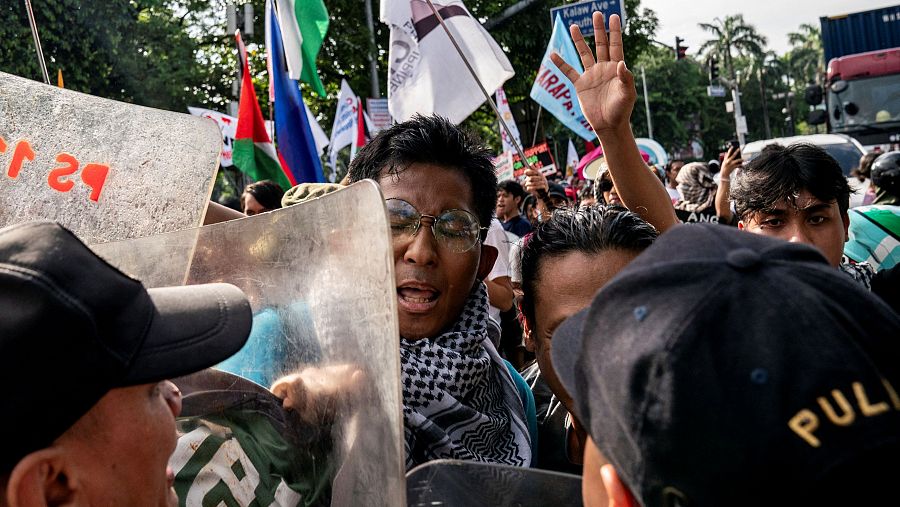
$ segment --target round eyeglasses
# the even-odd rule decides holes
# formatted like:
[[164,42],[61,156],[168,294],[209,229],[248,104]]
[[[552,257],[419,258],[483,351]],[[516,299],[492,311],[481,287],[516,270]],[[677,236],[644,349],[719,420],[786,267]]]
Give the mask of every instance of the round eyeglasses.
[[460,209],[453,209],[444,211],[438,216],[426,215],[422,214],[410,203],[401,199],[394,198],[386,200],[386,204],[392,235],[395,240],[411,240],[418,232],[421,226],[423,218],[431,219],[431,230],[437,242],[452,252],[461,253],[471,250],[480,240],[480,232],[488,228],[481,227],[476,217],[470,212]]

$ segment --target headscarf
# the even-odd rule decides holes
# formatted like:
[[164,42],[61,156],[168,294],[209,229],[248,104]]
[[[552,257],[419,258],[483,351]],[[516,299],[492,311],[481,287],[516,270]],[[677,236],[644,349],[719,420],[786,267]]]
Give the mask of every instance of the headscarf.
[[286,192],[282,198],[281,203],[283,207],[287,207],[293,205],[312,199],[320,197],[337,190],[344,188],[342,185],[331,183],[303,183],[293,187]]
[[530,466],[532,452],[523,403],[510,373],[488,337],[488,306],[487,293],[483,284],[478,284],[467,300],[459,318],[449,331],[436,337],[413,341],[401,340],[401,373],[407,470],[424,462],[439,459],[455,459],[520,466]]
[[675,205],[676,209],[692,212],[699,212],[715,206],[715,199],[717,186],[707,165],[702,163],[695,162],[684,165],[676,176],[677,190],[683,198]]

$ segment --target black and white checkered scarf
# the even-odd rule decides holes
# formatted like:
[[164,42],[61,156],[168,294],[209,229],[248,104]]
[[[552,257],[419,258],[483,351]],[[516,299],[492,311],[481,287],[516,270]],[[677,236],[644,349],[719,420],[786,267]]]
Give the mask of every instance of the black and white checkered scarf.
[[676,209],[692,212],[698,212],[710,209],[714,209],[717,186],[711,172],[706,164],[694,162],[688,164],[681,168],[676,178],[677,188],[682,198],[675,206]]
[[477,284],[467,301],[459,318],[449,331],[437,337],[411,341],[401,340],[401,375],[404,403],[403,407],[407,469],[425,462],[438,459],[455,459],[521,466],[529,466],[532,452],[523,403],[505,363],[496,351],[488,336],[488,301],[484,284]]

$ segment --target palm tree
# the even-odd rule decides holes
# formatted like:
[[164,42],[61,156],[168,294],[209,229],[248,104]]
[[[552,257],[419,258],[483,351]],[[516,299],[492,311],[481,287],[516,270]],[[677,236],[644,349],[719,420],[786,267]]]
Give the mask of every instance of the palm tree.
[[819,76],[824,72],[824,55],[822,47],[820,27],[804,23],[799,26],[799,31],[788,33],[788,39],[793,48],[788,52],[792,76],[803,84],[819,82]]
[[768,112],[768,103],[765,84],[767,75],[775,71],[772,75],[781,76],[776,69],[779,65],[778,55],[773,51],[770,50],[763,53],[758,53],[753,56],[749,63],[748,74],[757,76],[759,82],[765,133],[767,139],[772,137]]
[[729,79],[733,82],[735,78],[734,61],[735,52],[741,56],[750,57],[762,53],[767,41],[765,37],[758,33],[753,25],[747,24],[742,15],[727,16],[723,19],[715,18],[713,23],[699,23],[701,28],[712,34],[714,38],[706,41],[699,47],[699,52],[707,57],[714,57],[725,64]]

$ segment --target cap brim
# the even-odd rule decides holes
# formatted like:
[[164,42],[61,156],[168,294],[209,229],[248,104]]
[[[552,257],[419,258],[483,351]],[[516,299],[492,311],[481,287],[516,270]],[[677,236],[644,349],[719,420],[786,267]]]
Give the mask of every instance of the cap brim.
[[148,289],[148,293],[155,306],[154,314],[144,342],[134,357],[124,380],[129,385],[155,382],[192,373],[217,364],[240,350],[247,341],[252,325],[252,313],[248,300],[241,290],[231,284],[210,284]]
[[578,388],[576,372],[579,367],[579,361],[583,355],[582,344],[584,323],[590,310],[590,306],[563,321],[553,334],[551,351],[553,367],[563,386],[572,399],[578,399],[583,390]]

